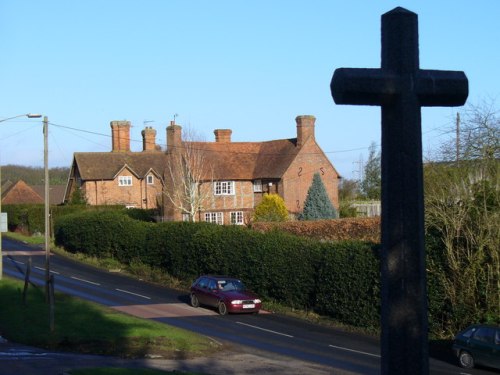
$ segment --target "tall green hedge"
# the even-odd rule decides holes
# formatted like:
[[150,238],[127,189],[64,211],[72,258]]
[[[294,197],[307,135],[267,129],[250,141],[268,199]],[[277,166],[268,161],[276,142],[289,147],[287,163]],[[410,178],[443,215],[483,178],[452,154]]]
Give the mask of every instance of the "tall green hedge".
[[[220,274],[235,275],[245,280],[248,285],[266,299],[273,299],[297,308],[317,309],[323,313],[341,318],[355,315],[357,310],[366,317],[351,324],[362,324],[378,320],[378,308],[367,308],[376,298],[377,289],[372,290],[377,278],[377,265],[370,245],[362,243],[323,244],[317,241],[302,238],[279,231],[272,231],[264,234],[239,226],[221,226],[205,223],[176,222],[155,224],[136,221],[118,211],[89,211],[64,216],[57,220],[55,227],[55,239],[57,244],[72,252],[80,252],[99,257],[111,257],[126,263],[138,259],[142,262],[163,269],[170,274],[184,280],[191,280],[201,274]],[[348,278],[350,271],[354,275],[364,275],[364,279],[355,285],[356,293],[350,296],[355,278]],[[373,295],[363,303],[353,301],[369,292]],[[347,291],[342,299],[340,293],[342,289]],[[332,299],[331,290],[335,291]]]
[[[13,205],[2,205],[2,211],[8,213],[8,223],[9,231],[15,231],[24,233],[30,235],[38,233],[44,233],[45,229],[45,208],[44,204],[17,204]],[[72,205],[54,206],[49,206],[49,212],[50,228],[52,228],[52,223],[60,217],[74,213],[80,213],[83,211],[118,211],[134,219],[149,222],[153,222],[158,213],[156,209],[136,209],[134,208],[128,209],[123,206],[98,206]]]
[[379,327],[380,295],[380,276],[379,247],[359,242],[343,242],[335,244],[334,249],[329,245],[324,245],[322,251],[321,265],[318,272],[317,309],[320,313],[333,317],[341,321],[355,326],[372,327]]
[[[99,257],[112,257],[125,263],[137,260],[160,269],[182,280],[191,281],[201,274],[220,274],[233,275],[242,279],[265,300],[272,299],[292,307],[309,309],[351,325],[370,328],[378,327],[380,316],[380,245],[361,241],[326,242],[300,237],[277,230],[263,233],[239,226],[222,226],[206,223],[174,222],[156,224],[134,220],[120,211],[103,211],[95,210],[62,216],[55,222],[55,244],[65,247],[68,251],[80,252]],[[441,264],[441,268],[428,269],[427,278],[429,306],[429,325],[431,336],[441,336],[447,331],[450,321],[463,320],[457,323],[464,325],[468,324],[467,317],[453,315],[453,309],[444,297],[441,274],[445,266],[444,259],[438,262],[433,257],[433,264]],[[430,236],[427,245],[433,249],[430,256],[439,257],[440,241]]]

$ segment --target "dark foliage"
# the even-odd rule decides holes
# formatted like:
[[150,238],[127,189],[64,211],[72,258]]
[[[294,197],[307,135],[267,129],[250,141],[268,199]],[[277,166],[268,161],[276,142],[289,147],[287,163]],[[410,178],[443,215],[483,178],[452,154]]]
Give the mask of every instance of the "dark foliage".
[[[38,185],[43,185],[44,181],[44,167],[33,167],[14,165],[6,165],[2,167],[2,184],[7,181],[16,182],[22,180],[31,186]],[[68,180],[69,172],[69,168],[63,167],[59,167],[55,168],[50,168],[49,171],[50,185],[66,185]]]

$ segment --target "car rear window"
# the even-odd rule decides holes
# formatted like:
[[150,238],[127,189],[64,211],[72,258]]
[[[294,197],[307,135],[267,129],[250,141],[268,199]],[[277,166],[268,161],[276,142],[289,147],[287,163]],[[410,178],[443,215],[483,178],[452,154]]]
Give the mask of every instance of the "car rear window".
[[199,288],[203,288],[206,289],[208,285],[208,279],[206,278],[200,278],[197,284],[197,285]]
[[493,343],[494,339],[495,330],[492,328],[487,327],[483,327],[476,330],[478,331],[475,332],[473,337],[475,340],[487,343]]

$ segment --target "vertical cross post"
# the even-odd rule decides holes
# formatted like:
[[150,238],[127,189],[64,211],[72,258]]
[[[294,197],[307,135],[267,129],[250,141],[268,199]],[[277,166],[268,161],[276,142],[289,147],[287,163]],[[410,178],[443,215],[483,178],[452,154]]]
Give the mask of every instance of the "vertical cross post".
[[456,106],[465,104],[468,94],[468,80],[463,72],[429,70],[420,70],[419,65],[418,34],[418,19],[416,14],[399,7],[382,15],[382,60],[380,69],[359,69],[341,68],[336,70],[331,81],[331,91],[335,104],[373,105],[382,106],[382,231],[381,270],[381,330],[382,374],[429,374],[427,331],[428,327],[424,232],[423,179],[421,128],[421,106]]

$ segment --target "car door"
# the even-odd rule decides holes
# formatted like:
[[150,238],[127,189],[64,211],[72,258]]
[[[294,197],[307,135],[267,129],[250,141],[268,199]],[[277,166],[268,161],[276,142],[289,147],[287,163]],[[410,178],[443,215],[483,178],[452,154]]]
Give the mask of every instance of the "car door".
[[205,277],[203,277],[197,282],[196,287],[195,293],[197,297],[200,304],[207,304],[208,296],[207,298],[208,291],[208,287],[209,279]]
[[494,352],[495,342],[494,344],[495,329],[491,327],[480,327],[474,333],[471,338],[469,342],[469,346],[471,350],[473,356],[476,363],[488,366],[492,366],[494,361]]
[[218,288],[216,280],[212,279],[210,279],[208,284],[208,288],[205,297],[206,295],[206,300],[205,304],[207,305],[216,307],[218,305],[219,299],[218,292]]

